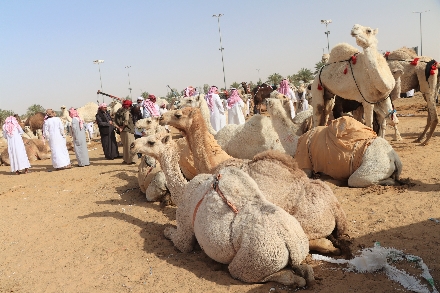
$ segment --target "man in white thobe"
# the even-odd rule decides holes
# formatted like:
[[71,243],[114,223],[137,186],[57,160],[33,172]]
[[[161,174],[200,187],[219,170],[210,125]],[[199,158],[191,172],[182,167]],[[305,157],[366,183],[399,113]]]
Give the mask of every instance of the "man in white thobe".
[[245,122],[244,114],[243,113],[244,103],[240,96],[239,97],[238,91],[234,88],[232,88],[230,92],[230,96],[227,100],[228,116],[228,124],[244,124]]
[[49,145],[51,150],[51,155],[53,167],[58,170],[71,168],[69,155],[66,144],[66,140],[64,132],[64,128],[61,119],[55,116],[55,112],[51,109],[46,109],[46,115],[47,117],[44,122],[43,127],[43,136],[49,141]]
[[2,128],[4,136],[7,140],[8,146],[8,153],[10,162],[11,172],[15,172],[17,175],[20,174],[20,170],[24,170],[24,173],[28,173],[28,168],[30,168],[30,164],[21,135],[24,133],[21,127],[18,122],[14,116],[10,116],[6,118],[5,123]]
[[224,125],[224,123],[222,123],[225,119],[224,115],[225,111],[223,107],[223,105],[219,95],[218,94],[218,88],[215,86],[211,86],[208,93],[205,97],[205,99],[208,105],[208,107],[210,111],[210,119],[211,125],[215,131],[219,131]]

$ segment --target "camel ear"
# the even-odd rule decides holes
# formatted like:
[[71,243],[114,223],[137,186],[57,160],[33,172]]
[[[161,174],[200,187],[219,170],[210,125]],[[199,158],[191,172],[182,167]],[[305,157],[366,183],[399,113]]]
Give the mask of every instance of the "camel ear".
[[167,135],[163,137],[162,140],[161,140],[163,144],[167,144],[170,140],[171,142],[171,135]]
[[378,33],[378,28],[376,28],[376,29],[372,31],[373,35],[377,35]]

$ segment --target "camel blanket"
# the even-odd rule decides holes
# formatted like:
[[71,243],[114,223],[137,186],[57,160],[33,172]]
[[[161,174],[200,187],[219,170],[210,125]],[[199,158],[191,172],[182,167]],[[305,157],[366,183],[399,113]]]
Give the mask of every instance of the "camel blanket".
[[352,118],[344,116],[334,120],[327,126],[319,126],[305,133],[299,138],[298,145],[295,156],[296,161],[301,169],[309,169],[315,172],[322,172],[338,180],[343,180],[347,179],[358,169],[362,162],[362,158],[366,149],[377,136],[373,130]]

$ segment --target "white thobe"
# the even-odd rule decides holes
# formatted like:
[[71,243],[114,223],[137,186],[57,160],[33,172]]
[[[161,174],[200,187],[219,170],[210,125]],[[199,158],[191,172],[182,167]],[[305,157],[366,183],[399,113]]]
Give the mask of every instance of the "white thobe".
[[222,102],[218,94],[212,94],[213,102],[213,107],[210,111],[210,119],[211,125],[215,131],[219,131],[221,128],[225,126],[226,122],[224,114],[224,110]]
[[21,135],[24,133],[21,127],[15,128],[14,129],[11,136],[8,135],[5,129],[5,126],[3,126],[3,132],[4,136],[7,140],[8,146],[8,150],[9,158],[10,162],[11,172],[22,170],[30,167],[29,161]]
[[86,129],[89,134],[90,141],[93,137],[94,127],[94,122],[89,122],[84,124],[86,127]]
[[64,130],[63,125],[61,121],[58,117],[52,117],[45,120],[43,127],[43,133],[46,139],[48,139],[51,152],[52,163],[54,168],[60,168],[68,166],[70,163],[70,159],[68,151],[66,145],[66,140],[64,134]]
[[244,124],[245,122],[245,120],[242,109],[244,107],[244,103],[241,99],[236,103],[229,109],[228,110],[228,124]]

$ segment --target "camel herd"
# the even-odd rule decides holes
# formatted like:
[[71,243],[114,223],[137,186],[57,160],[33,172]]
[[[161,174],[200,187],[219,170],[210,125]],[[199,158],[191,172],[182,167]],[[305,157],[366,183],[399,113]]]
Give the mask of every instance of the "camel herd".
[[[252,115],[243,125],[227,125],[216,133],[210,123],[210,111],[203,95],[181,98],[178,109],[167,111],[159,118],[140,119],[135,126],[145,130],[146,136],[136,140],[130,147],[131,154],[142,153],[143,157],[138,167],[138,183],[147,200],[176,205],[177,227],[167,227],[163,233],[181,252],[191,252],[197,241],[205,253],[214,260],[228,265],[231,276],[246,282],[260,282],[275,281],[289,286],[300,287],[314,284],[313,268],[303,262],[310,250],[328,254],[350,255],[346,232],[348,228],[346,215],[337,199],[327,184],[317,178],[319,171],[339,180],[347,180],[350,187],[364,187],[376,184],[387,185],[398,184],[403,165],[398,155],[384,137],[387,122],[394,126],[398,140],[397,119],[392,101],[400,97],[400,93],[415,88],[421,91],[427,103],[428,115],[426,127],[416,140],[424,145],[428,143],[438,122],[435,100],[438,89],[438,63],[428,57],[418,56],[406,47],[383,55],[377,51],[377,29],[355,25],[350,32],[363,52],[345,43],[335,46],[310,86],[311,107],[291,118],[289,99],[269,86],[252,91],[244,84],[244,93],[250,95],[259,111],[263,103],[268,115]],[[362,105],[363,114],[358,117],[365,125],[345,115],[328,123],[328,118],[336,104],[339,113],[352,111]],[[79,115],[87,122],[94,121],[98,105],[90,103],[78,109]],[[35,157],[44,157],[44,147],[29,142],[26,146]],[[41,115],[28,118],[29,133],[35,131]],[[164,126],[169,125],[180,131],[182,137],[174,138]],[[377,135],[372,129],[375,112],[380,128]],[[110,104],[111,111],[116,111],[119,103]],[[347,100],[356,101],[348,106]]]

